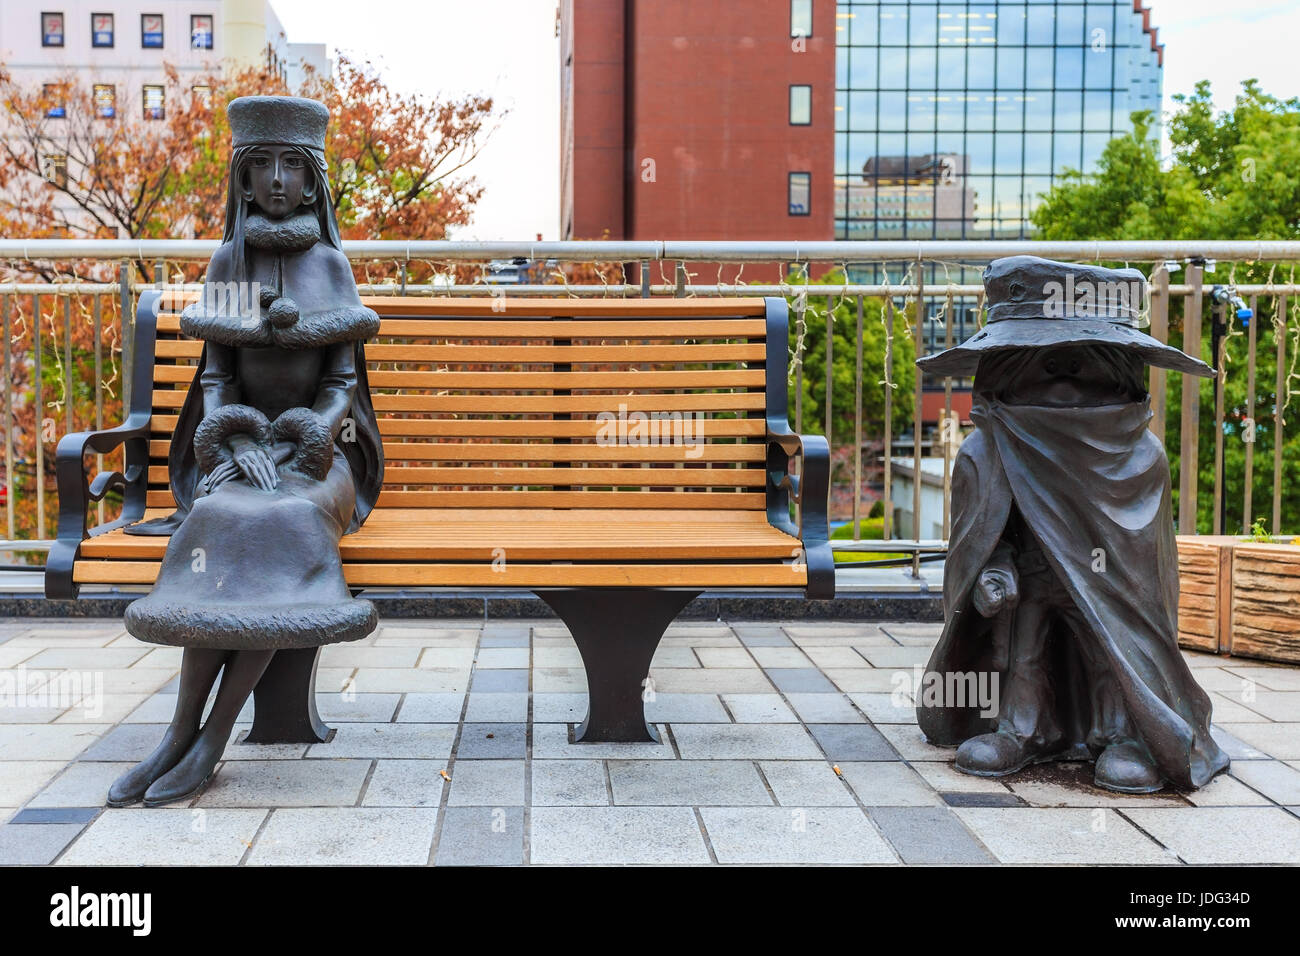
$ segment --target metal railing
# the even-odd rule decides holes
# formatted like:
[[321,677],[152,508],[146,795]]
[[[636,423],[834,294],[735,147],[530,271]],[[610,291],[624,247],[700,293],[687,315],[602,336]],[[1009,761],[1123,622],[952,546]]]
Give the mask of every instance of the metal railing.
[[[820,351],[827,374],[823,431],[834,450],[847,447],[851,458],[851,500],[839,517],[852,519],[855,537],[834,544],[840,552],[905,552],[915,573],[928,555],[941,554],[950,529],[951,463],[959,436],[949,427],[927,443],[922,377],[916,374],[910,396],[899,395],[891,374],[897,316],[903,318],[912,352],[955,344],[952,317],[963,308],[980,322],[985,302],[976,270],[992,258],[1023,253],[1071,261],[1121,262],[1151,266],[1150,335],[1167,342],[1172,327],[1181,331],[1184,350],[1201,355],[1205,310],[1215,283],[1206,279],[1207,267],[1273,323],[1276,367],[1273,408],[1272,531],[1282,532],[1284,414],[1300,346],[1300,290],[1289,265],[1300,261],[1300,242],[1231,241],[1047,242],[1005,241],[757,242],[417,242],[376,240],[344,242],[344,251],[358,269],[362,295],[550,295],[591,297],[777,295],[792,297],[794,334],[791,363],[796,422],[803,419],[805,358]],[[126,393],[134,299],[144,288],[198,289],[198,273],[218,244],[209,240],[0,240],[0,261],[16,279],[0,283],[0,319],[3,323],[5,521],[7,549],[42,550],[52,516],[45,465],[62,433],[116,422]],[[921,535],[922,481],[917,467],[911,481],[912,534],[902,538],[895,527],[893,486],[896,452],[920,463],[927,448],[943,461],[941,537]],[[805,315],[845,307],[854,334],[854,410],[852,435],[834,434],[832,409],[835,338],[829,321],[822,342],[806,339]],[[1179,467],[1178,531],[1224,533],[1225,388],[1219,387],[1215,404],[1213,518],[1204,530],[1197,527],[1198,468]],[[1241,373],[1247,377],[1247,402],[1239,417],[1255,429],[1258,320],[1243,330],[1248,339],[1246,367],[1224,367],[1225,340],[1216,336],[1220,384]],[[1178,452],[1182,461],[1200,461],[1201,389],[1182,389]],[[542,282],[501,285],[487,281],[487,263],[502,259],[546,264]],[[869,494],[869,471],[879,472],[884,514],[881,540],[860,540],[856,535]],[[884,356],[863,354],[866,303],[875,301],[884,317]],[[883,389],[884,415],[879,436],[864,435],[863,390],[878,386]],[[1164,439],[1168,373],[1152,369],[1150,381],[1156,435]],[[1254,445],[1246,443],[1242,530],[1251,526],[1255,472]],[[894,435],[895,403],[910,403],[910,439]],[[841,268],[846,281],[804,285],[809,276],[833,267]],[[943,380],[942,422],[952,422],[954,381]],[[1269,269],[1268,281],[1232,283],[1236,270]],[[578,262],[598,265],[597,276],[572,279],[565,268]],[[35,500],[32,521],[17,521],[25,495]],[[854,281],[868,266],[884,272],[886,281]],[[1183,267],[1182,282],[1173,282],[1166,263]],[[420,264],[428,281],[407,281]],[[188,268],[190,281],[166,281]],[[37,274],[56,275],[53,281],[28,281]],[[112,281],[87,281],[86,275],[112,276]],[[1272,281],[1280,269],[1288,281]]]

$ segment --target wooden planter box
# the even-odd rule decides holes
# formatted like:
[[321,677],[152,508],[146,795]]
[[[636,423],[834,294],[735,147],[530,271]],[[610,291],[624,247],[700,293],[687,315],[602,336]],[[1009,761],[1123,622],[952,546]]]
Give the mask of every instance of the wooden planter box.
[[1184,648],[1291,663],[1300,663],[1300,546],[1277,543],[1256,543],[1229,536],[1182,536],[1178,538],[1180,578],[1179,642]]

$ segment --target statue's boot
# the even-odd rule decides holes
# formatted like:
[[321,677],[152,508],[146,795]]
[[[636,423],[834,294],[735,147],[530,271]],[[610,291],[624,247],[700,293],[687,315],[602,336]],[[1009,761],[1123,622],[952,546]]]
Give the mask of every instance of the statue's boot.
[[1098,786],[1109,790],[1126,793],[1152,793],[1163,789],[1164,781],[1152,758],[1144,746],[1133,740],[1122,740],[1109,744],[1096,761],[1094,782]]
[[1054,749],[1005,731],[999,731],[981,735],[968,739],[958,748],[955,764],[957,770],[971,775],[993,777],[1014,773],[1031,763],[1052,758]]
[[149,786],[143,797],[145,807],[157,807],[187,799],[202,790],[214,774],[216,766],[224,752],[226,740],[224,736],[217,741],[218,735],[204,731],[195,740],[192,745],[174,767]]
[[125,807],[140,801],[153,783],[168,772],[183,758],[194,740],[194,727],[181,730],[169,726],[161,743],[150,756],[118,777],[110,788],[106,803],[111,807]]

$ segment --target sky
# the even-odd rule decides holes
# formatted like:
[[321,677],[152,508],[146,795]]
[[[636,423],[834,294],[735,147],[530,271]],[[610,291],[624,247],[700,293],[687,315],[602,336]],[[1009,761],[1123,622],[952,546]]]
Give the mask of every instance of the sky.
[[[441,96],[490,95],[505,112],[480,155],[467,168],[485,188],[470,224],[452,233],[456,239],[557,239],[559,224],[559,44],[555,34],[556,0],[271,0],[291,42],[322,42],[359,60],[372,60],[395,89]],[[1147,0],[1165,50],[1164,75],[1165,110],[1173,108],[1172,94],[1191,91],[1198,79],[1210,79],[1218,107],[1228,108],[1243,79],[1256,77],[1265,91],[1281,97],[1300,96],[1300,71],[1297,67],[1296,37],[1300,32],[1300,0]]]

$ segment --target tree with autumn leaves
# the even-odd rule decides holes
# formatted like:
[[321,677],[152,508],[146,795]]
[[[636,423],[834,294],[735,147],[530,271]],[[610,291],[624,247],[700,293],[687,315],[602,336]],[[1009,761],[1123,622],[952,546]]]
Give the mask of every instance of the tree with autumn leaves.
[[[0,95],[7,110],[0,118],[0,234],[8,238],[221,238],[231,143],[225,104],[240,95],[293,93],[324,101],[331,114],[326,150],[336,215],[344,239],[441,239],[449,228],[467,223],[483,189],[464,170],[484,144],[497,117],[491,98],[433,99],[392,90],[372,65],[339,57],[332,77],[310,74],[301,89],[289,90],[278,75],[251,68],[197,78],[167,69],[163,117],[150,118],[123,105],[108,118],[95,108],[94,77],[66,76],[56,83],[27,89],[0,65]],[[73,429],[95,427],[95,390],[102,390],[104,423],[121,421],[120,321],[116,296],[101,295],[102,379],[95,382],[94,315],[86,297],[12,295],[0,302],[10,319],[14,474],[4,476],[19,538],[51,533],[57,513],[56,497],[47,490],[43,530],[35,511],[36,441],[43,441],[45,487],[52,488],[54,449],[70,415]],[[23,261],[0,262],[4,281],[109,282],[116,280],[116,262]],[[432,263],[358,263],[358,280],[386,278],[423,282],[439,267]],[[167,278],[197,281],[205,263],[167,263]],[[37,401],[32,329],[40,323],[42,400]],[[153,263],[132,262],[133,280],[153,281]]]

